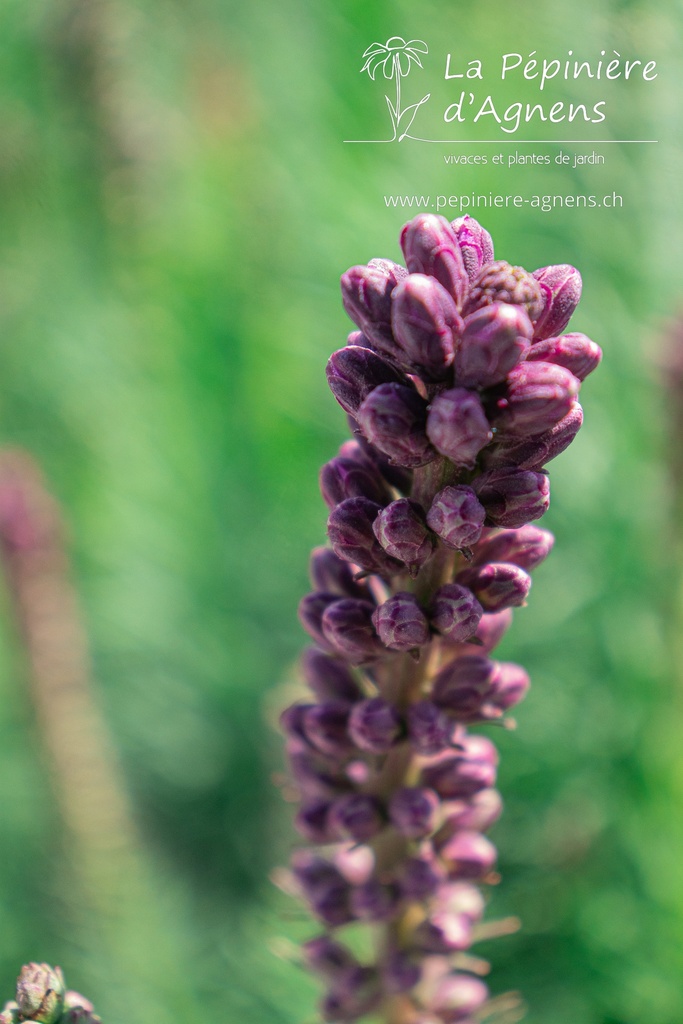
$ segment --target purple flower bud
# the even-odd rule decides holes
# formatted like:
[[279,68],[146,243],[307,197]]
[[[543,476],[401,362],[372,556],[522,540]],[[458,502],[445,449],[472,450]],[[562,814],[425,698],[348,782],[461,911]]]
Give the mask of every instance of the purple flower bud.
[[446,1024],[467,1024],[488,999],[488,988],[480,979],[469,975],[453,973],[443,978],[439,983],[429,1001],[429,1008],[437,1014],[439,1020]]
[[539,434],[549,430],[569,413],[580,388],[580,382],[568,369],[552,363],[530,361],[516,366],[508,375],[503,397],[497,400],[495,409],[491,411],[492,421],[497,429],[508,434],[526,436]]
[[494,789],[488,788],[476,793],[466,800],[454,801],[444,805],[444,810],[447,815],[447,820],[440,833],[452,835],[457,831],[464,829],[479,832],[485,831],[500,817],[503,807],[502,800],[498,791]]
[[436,494],[426,518],[427,525],[442,539],[447,546],[458,549],[472,547],[479,539],[484,523],[486,514],[484,509],[472,488],[465,485],[446,486]]
[[480,450],[491,440],[492,432],[479,396],[463,388],[457,388],[440,393],[431,404],[426,426],[427,436],[437,450],[451,460],[455,465],[468,468],[472,467]]
[[397,384],[384,384],[375,389],[364,401],[358,411],[358,421],[367,440],[401,467],[415,468],[425,465],[435,458],[436,454],[429,442],[425,431],[427,419],[427,403],[415,390]]
[[487,469],[493,469],[514,466],[524,469],[538,471],[547,463],[563,452],[574,439],[583,422],[583,411],[581,406],[576,400],[567,415],[548,431],[526,438],[505,438],[499,443],[489,446],[483,454],[483,462]]
[[328,800],[318,799],[312,802],[308,802],[300,808],[295,818],[295,827],[308,841],[315,843],[326,843],[334,841],[336,837],[328,822],[330,805]]
[[471,282],[474,279],[484,265],[494,261],[494,251],[493,242],[489,233],[473,218],[467,214],[451,222],[451,226],[458,240],[465,269]]
[[302,729],[310,745],[322,753],[334,757],[346,754],[352,749],[347,733],[347,726],[350,710],[350,705],[344,701],[328,701],[324,703],[304,706],[302,717]]
[[324,547],[319,547],[312,550],[309,565],[309,573],[311,581],[316,591],[341,596],[357,597],[366,599],[370,597],[366,586],[354,580],[354,572],[349,563],[338,557],[331,549]]
[[457,384],[464,387],[488,387],[500,383],[529,350],[532,331],[531,321],[522,307],[503,303],[493,303],[477,310],[465,319],[461,338],[456,344],[453,365],[454,377]]
[[422,838],[430,834],[436,827],[440,803],[437,794],[431,789],[423,787],[402,787],[395,791],[389,802],[388,811],[390,821],[399,832],[408,838],[415,839]]
[[299,603],[298,612],[299,622],[308,633],[323,649],[330,650],[330,645],[323,634],[322,629],[322,617],[329,605],[338,599],[338,595],[325,593],[314,592],[304,596]]
[[468,298],[463,310],[463,316],[467,316],[484,306],[499,302],[522,306],[532,322],[536,320],[542,309],[541,289],[539,283],[521,267],[514,267],[504,261],[495,261],[482,267],[472,282]]
[[341,796],[333,802],[329,812],[329,825],[337,834],[345,838],[350,838],[359,842],[366,842],[377,834],[385,826],[380,803],[376,798],[366,794],[352,793]]
[[319,477],[321,494],[328,507],[332,509],[346,499],[356,497],[363,497],[381,505],[387,504],[391,499],[390,492],[376,469],[367,461],[362,463],[351,459],[337,457],[322,466]]
[[472,933],[472,922],[464,915],[437,911],[419,926],[415,931],[414,940],[419,949],[426,953],[440,955],[446,955],[453,952],[467,950],[471,945],[473,940]]
[[17,981],[16,1000],[23,1020],[29,1020],[46,1024],[54,1024],[61,1016],[64,1004],[65,984],[61,969],[52,967],[45,963],[40,964],[32,962],[22,967]]
[[393,339],[391,328],[391,294],[400,280],[407,276],[407,270],[388,260],[371,260],[369,264],[351,267],[341,278],[342,297],[344,308],[349,316],[363,332],[373,345],[383,351],[392,351]]
[[349,735],[358,748],[373,753],[386,753],[395,743],[401,735],[401,720],[395,707],[379,696],[359,702],[353,707],[348,724]]
[[569,321],[581,297],[582,283],[580,272],[570,265],[552,265],[533,271],[533,277],[540,285],[542,300],[542,309],[536,318],[534,337],[538,341],[560,334]]
[[353,885],[359,885],[367,881],[372,874],[375,866],[375,859],[373,851],[370,847],[351,842],[338,846],[334,856],[334,862],[346,879]]
[[492,843],[478,832],[466,830],[460,830],[447,840],[445,844],[439,848],[439,856],[447,867],[450,878],[470,879],[474,880],[483,878],[494,867],[496,860],[496,850]]
[[438,753],[450,745],[450,739],[453,729],[453,725],[445,712],[430,700],[422,700],[409,705],[406,715],[407,732],[409,741],[417,753],[426,755]]
[[447,220],[439,215],[427,214],[420,214],[403,227],[399,241],[410,273],[429,275],[442,285],[460,308],[466,295],[469,283],[457,234]]
[[322,799],[334,797],[349,790],[349,782],[344,773],[335,763],[331,764],[329,760],[317,752],[301,749],[292,750],[290,741],[289,761],[293,779],[302,796],[311,801],[317,798]]
[[327,524],[327,531],[330,542],[336,554],[341,558],[351,562],[371,572],[377,572],[383,575],[391,575],[402,570],[402,564],[386,555],[377,541],[372,528],[374,521],[381,510],[381,506],[366,498],[358,497],[345,499],[330,514]]
[[392,324],[396,347],[395,359],[406,371],[419,375],[424,381],[440,381],[446,378],[453,360],[454,345],[463,328],[463,322],[449,293],[435,278],[416,273],[404,279],[396,289],[392,297]]
[[373,531],[382,548],[391,556],[406,564],[414,576],[433,553],[435,543],[434,537],[428,529],[424,510],[419,503],[407,498],[402,498],[394,501],[381,510],[373,524]]
[[305,962],[310,969],[329,981],[333,982],[345,972],[358,966],[358,961],[348,949],[325,934],[303,943],[303,951]]
[[390,919],[395,915],[398,902],[398,892],[394,886],[381,884],[376,878],[372,878],[367,881],[353,888],[350,897],[351,908],[356,918],[366,921],[385,921]]
[[531,586],[531,577],[516,565],[505,563],[489,563],[482,566],[471,567],[462,571],[456,578],[459,583],[471,589],[482,606],[488,612],[497,612],[506,608],[523,606]]
[[339,658],[326,654],[314,648],[308,648],[304,653],[301,660],[303,675],[308,685],[320,701],[331,700],[339,700],[353,702],[357,700],[362,696],[362,692],[353,674],[344,661]]
[[340,598],[328,606],[323,614],[321,622],[324,637],[332,646],[336,652],[342,655],[354,664],[359,664],[382,654],[384,649],[374,630],[372,616],[375,607],[373,603],[355,598]]
[[386,956],[382,972],[382,979],[386,990],[391,994],[400,994],[408,991],[418,984],[422,975],[422,971],[418,957],[414,952],[392,948]]
[[308,746],[308,740],[304,731],[304,716],[307,709],[314,705],[306,704],[295,704],[286,708],[281,714],[279,720],[280,728],[290,737],[296,737],[304,741],[305,745]]
[[500,711],[505,711],[519,703],[525,697],[530,685],[529,676],[522,667],[514,663],[502,662],[499,666],[499,673],[495,680],[490,693],[487,699],[487,703],[491,704]]
[[326,860],[311,851],[298,849],[292,856],[291,861],[292,873],[299,884],[306,898],[310,898],[330,885],[343,883],[344,880],[336,867]]
[[602,357],[602,351],[598,345],[582,333],[570,333],[556,337],[551,337],[533,344],[529,350],[526,357],[527,361],[540,361],[562,366],[569,370],[578,380],[582,381],[600,364]]
[[481,892],[476,886],[464,881],[445,882],[437,892],[433,901],[433,907],[435,911],[446,912],[465,916],[470,922],[475,923],[482,918],[485,907],[485,902]]
[[471,590],[457,583],[443,585],[437,590],[430,609],[430,621],[433,628],[447,640],[452,643],[460,643],[471,637],[475,632],[483,613],[483,608]]
[[360,346],[348,345],[332,354],[328,362],[326,372],[328,384],[334,396],[345,411],[354,415],[362,402],[373,389],[383,383],[393,382],[401,384],[407,384],[405,377],[383,358],[371,350]]
[[331,928],[343,926],[353,919],[349,904],[350,886],[337,869],[330,863],[306,850],[299,850],[292,856],[292,871],[295,878],[314,912],[326,926]]
[[432,693],[432,699],[436,705],[454,714],[458,720],[465,722],[479,720],[481,709],[490,691],[497,669],[497,663],[485,657],[476,655],[468,655],[457,658],[445,666],[435,678]]
[[[495,744],[487,737],[480,734],[470,733],[465,733],[459,736],[457,744],[464,757],[474,760],[485,761],[496,768],[499,762],[499,755]],[[497,663],[497,671],[494,681],[499,678],[503,671],[511,663]],[[515,669],[520,667],[515,665]]]
[[474,564],[482,564],[488,562],[506,562],[514,564],[529,572],[542,563],[549,554],[554,544],[554,536],[548,531],[530,524],[512,530],[501,530],[491,534],[478,543],[474,551]]
[[487,654],[495,648],[501,640],[503,636],[512,623],[513,615],[512,609],[506,609],[496,613],[487,613],[483,615],[473,639],[480,642],[476,645],[466,645],[473,648],[465,653],[482,654]]
[[425,767],[422,774],[422,781],[437,792],[443,799],[466,799],[478,792],[494,785],[496,778],[496,767],[487,760],[470,758],[465,756],[450,756]]
[[337,1024],[344,1024],[355,1021],[371,1012],[381,1000],[381,991],[377,974],[374,968],[358,966],[346,972],[334,981],[332,988],[323,999],[320,1009],[323,1020]]
[[399,592],[378,607],[373,614],[373,622],[381,640],[387,648],[400,651],[408,651],[428,643],[430,639],[429,621],[413,593]]
[[423,900],[432,895],[442,883],[445,877],[443,869],[432,856],[425,855],[421,856],[408,857],[401,863],[397,876],[397,881],[404,898],[410,900]]
[[549,481],[547,474],[514,467],[504,467],[484,472],[473,481],[473,487],[487,514],[487,520],[490,524],[501,527],[518,528],[541,517],[547,510],[550,502]]
[[400,491],[410,492],[412,482],[412,471],[392,464],[386,458],[381,452],[374,447],[362,436],[358,422],[351,416],[347,416],[350,428],[357,436],[357,440],[344,442],[339,448],[338,457],[351,459],[358,462],[362,462],[373,474],[378,474],[390,485]]

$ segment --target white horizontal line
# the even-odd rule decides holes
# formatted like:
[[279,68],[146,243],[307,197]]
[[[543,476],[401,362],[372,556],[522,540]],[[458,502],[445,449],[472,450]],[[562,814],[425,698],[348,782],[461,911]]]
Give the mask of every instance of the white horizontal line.
[[[513,140],[509,139],[491,140],[440,140],[410,139],[414,141],[447,145],[474,144],[532,144],[555,145],[580,144],[593,145],[620,144],[655,144],[660,140],[527,140]],[[353,144],[373,144],[390,140],[344,140],[344,143]]]

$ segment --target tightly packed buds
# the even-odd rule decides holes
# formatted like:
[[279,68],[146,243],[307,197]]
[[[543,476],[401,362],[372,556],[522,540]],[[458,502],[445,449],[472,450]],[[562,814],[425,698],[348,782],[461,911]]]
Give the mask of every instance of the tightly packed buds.
[[30,1024],[101,1024],[100,1017],[95,1014],[92,1003],[75,991],[66,990],[62,970],[58,967],[54,968],[47,964],[30,963],[22,968],[17,981],[15,1000],[6,1003],[0,1014],[0,1024],[16,1024],[21,1021]]
[[[406,266],[382,259],[351,268],[342,278],[343,305],[358,328],[329,360],[326,377],[354,435],[320,471],[320,491],[329,511],[326,546],[314,549],[309,567],[313,590],[300,601],[299,619],[315,644],[302,655],[302,675],[310,695],[282,713],[292,780],[300,799],[295,825],[304,840],[321,850],[299,848],[292,857],[291,880],[323,928],[304,945],[304,960],[326,987],[319,1010],[324,1021],[355,1021],[364,1017],[408,1024],[471,1024],[494,1011],[486,985],[466,968],[486,903],[485,888],[497,881],[495,847],[484,834],[502,813],[496,782],[498,756],[492,740],[479,731],[505,720],[530,689],[523,667],[495,659],[492,653],[529,596],[532,572],[550,555],[554,537],[535,523],[550,506],[549,477],[544,467],[572,442],[584,418],[577,397],[582,382],[601,360],[600,348],[581,332],[562,334],[580,298],[581,276],[566,264],[529,272],[495,258],[490,234],[468,215],[453,221],[424,213],[405,226],[400,238]],[[365,963],[345,944],[344,929],[354,924],[373,928],[375,957]]]

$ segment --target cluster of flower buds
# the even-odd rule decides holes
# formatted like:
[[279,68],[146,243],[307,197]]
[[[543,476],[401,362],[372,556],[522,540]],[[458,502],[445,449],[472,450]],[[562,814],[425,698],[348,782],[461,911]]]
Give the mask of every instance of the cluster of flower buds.
[[[316,850],[298,849],[292,859],[292,879],[325,930],[305,946],[305,959],[327,986],[321,1009],[324,1021],[354,1021],[370,1013],[404,1024],[470,1024],[487,1012],[489,996],[468,950],[481,934],[484,900],[479,885],[495,881],[496,850],[484,834],[501,813],[495,745],[471,726],[500,721],[524,696],[530,683],[522,667],[490,657],[531,588],[530,572],[551,552],[553,535],[534,524],[550,505],[546,465],[572,441],[582,423],[578,387],[602,357],[599,347],[581,333],[562,334],[581,295],[580,273],[568,265],[543,267],[532,274],[494,258],[491,237],[474,219],[420,215],[404,227],[400,241],[408,268],[384,259],[353,267],[342,276],[343,305],[358,328],[326,367],[330,389],[349,417],[353,436],[321,470],[320,488],[328,508],[328,547],[314,549],[309,566],[313,589],[300,603],[300,622],[316,644],[303,655],[303,674],[312,697],[287,709],[282,716],[291,771],[300,803],[295,825]],[[360,962],[337,931],[359,920],[379,929],[375,962]]]
[[30,963],[22,968],[17,980],[16,999],[6,1003],[0,1015],[0,1024],[16,1024],[21,1021],[36,1024],[101,1024],[100,1017],[95,1014],[93,1004],[77,992],[66,989],[62,972],[58,966],[54,968],[47,964]]

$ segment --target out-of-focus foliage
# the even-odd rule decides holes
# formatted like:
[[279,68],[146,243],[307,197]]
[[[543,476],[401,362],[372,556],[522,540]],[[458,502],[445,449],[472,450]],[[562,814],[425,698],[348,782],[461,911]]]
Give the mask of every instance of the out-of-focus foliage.
[[[655,365],[665,321],[681,301],[680,106],[683,88],[680,21],[672,3],[607,2],[535,5],[337,0],[224,1],[6,0],[0,12],[0,440],[33,452],[65,511],[76,584],[91,645],[94,684],[119,751],[142,839],[129,899],[111,920],[92,917],[62,849],[59,821],[28,693],[26,660],[6,595],[0,631],[0,981],[9,995],[18,965],[33,958],[62,964],[74,986],[90,993],[107,1024],[249,1020],[250,1024],[294,1024],[309,1015],[315,987],[286,955],[311,926],[266,881],[294,839],[270,777],[279,766],[278,741],[267,719],[304,639],[295,619],[310,547],[323,539],[324,509],[317,493],[317,469],[344,436],[343,417],[325,388],[323,366],[349,330],[338,298],[338,273],[377,254],[397,258],[402,212],[385,208],[384,194],[439,192],[617,192],[625,198],[621,210],[479,210],[500,254],[531,269],[551,262],[573,262],[584,275],[584,298],[572,326],[595,337],[605,350],[605,364],[585,388],[586,425],[577,443],[552,467],[553,507],[546,520],[558,541],[503,649],[533,672],[534,690],[518,714],[519,730],[500,736],[506,814],[496,830],[503,883],[492,899],[492,913],[521,915],[524,931],[496,943],[492,991],[521,988],[530,1002],[529,1024],[679,1024],[683,1018],[682,713],[679,647],[681,558],[667,485],[666,425]],[[546,55],[603,48],[659,60],[656,88],[622,90],[604,138],[657,138],[654,146],[604,145],[605,167],[457,167],[443,165],[440,148],[411,142],[373,147],[344,145],[342,139],[387,129],[382,84],[358,73],[366,46],[396,33],[487,61],[508,50]]]

